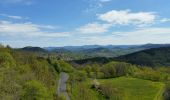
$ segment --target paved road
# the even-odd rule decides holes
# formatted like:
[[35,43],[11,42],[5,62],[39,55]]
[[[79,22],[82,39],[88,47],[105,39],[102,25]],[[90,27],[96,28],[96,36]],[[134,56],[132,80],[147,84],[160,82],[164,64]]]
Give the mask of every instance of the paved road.
[[66,100],[70,100],[70,98],[67,92],[67,81],[69,77],[70,76],[66,73],[62,72],[60,75],[59,83],[58,88],[58,95],[64,94],[64,95],[66,98]]

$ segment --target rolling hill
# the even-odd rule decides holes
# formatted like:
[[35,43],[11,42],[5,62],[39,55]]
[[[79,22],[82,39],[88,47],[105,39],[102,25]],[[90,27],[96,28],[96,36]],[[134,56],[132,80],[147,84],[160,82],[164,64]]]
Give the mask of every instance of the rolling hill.
[[114,58],[114,60],[126,62],[139,65],[154,66],[170,66],[170,46],[168,47],[163,47],[150,49],[141,51],[126,55]]
[[79,64],[98,63],[102,63],[101,64],[107,63],[113,61],[118,61],[125,62],[129,63],[134,64],[145,66],[153,66],[151,67],[160,66],[170,66],[170,46],[166,46],[168,47],[163,47],[147,49],[132,53],[125,55],[124,55],[117,57],[98,57],[83,59],[76,60],[72,60],[72,62]]
[[93,45],[77,46],[73,46],[57,47],[45,47],[44,49],[48,51],[58,53],[56,54],[64,55],[64,56],[72,58],[74,60],[81,59],[85,59],[99,57],[108,57],[106,58],[117,57],[123,55],[129,54],[132,53],[139,51],[153,48],[166,47],[170,46],[170,44],[146,44],[144,45],[108,45],[104,46],[100,45]]
[[27,47],[21,48],[20,50],[33,52],[46,52],[48,51],[44,49],[39,47],[33,47],[29,46]]

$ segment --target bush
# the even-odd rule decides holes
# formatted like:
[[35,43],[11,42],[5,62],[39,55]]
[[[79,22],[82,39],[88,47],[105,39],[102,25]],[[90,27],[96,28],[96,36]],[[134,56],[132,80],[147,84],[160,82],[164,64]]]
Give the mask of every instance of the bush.
[[56,68],[54,68],[60,72],[62,71],[65,72],[69,73],[74,71],[73,67],[68,63],[62,60],[58,60],[60,61],[57,61],[56,66]]
[[148,80],[155,81],[167,81],[169,79],[169,75],[167,73],[156,70],[148,67],[141,67],[143,68],[139,68],[141,69],[139,70],[133,75],[134,77]]
[[77,81],[81,82],[86,80],[87,78],[87,76],[85,72],[83,71],[77,71],[73,72],[70,76],[70,81]]
[[[27,96],[27,94],[34,95],[38,97],[39,95],[41,100],[49,100],[45,98],[47,97],[51,100],[53,99],[53,94],[56,94],[56,90],[55,90],[57,85],[56,80],[57,74],[55,71],[55,70],[46,59],[42,58],[41,59],[37,57],[34,53],[19,51],[21,50],[16,50],[4,48],[0,48],[0,94],[0,98],[3,100],[21,100],[21,97],[25,100],[24,96],[25,97],[29,99],[32,97]],[[34,91],[37,93],[32,92],[30,91]],[[35,80],[36,81],[31,81],[31,80]],[[48,89],[48,93],[47,91]]]
[[21,100],[52,100],[54,99],[50,97],[52,97],[51,94],[50,94],[45,86],[45,84],[44,86],[41,82],[37,81],[33,80],[35,81],[30,81],[28,82],[24,85],[21,97]]
[[8,68],[16,66],[15,65],[15,61],[11,55],[10,53],[6,52],[0,52],[0,65],[1,67],[0,68],[4,68],[2,67]]
[[118,62],[112,62],[110,63],[109,63],[103,66],[100,71],[103,73],[104,73],[104,77],[107,78],[111,78],[123,76],[130,74],[133,74],[133,70],[134,72],[135,70],[134,68],[134,71],[132,66],[132,65],[126,63]]

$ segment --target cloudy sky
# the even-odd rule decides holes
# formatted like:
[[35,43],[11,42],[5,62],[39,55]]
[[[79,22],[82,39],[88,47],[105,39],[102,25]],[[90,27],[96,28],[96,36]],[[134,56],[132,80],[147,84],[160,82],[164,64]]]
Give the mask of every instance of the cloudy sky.
[[96,44],[103,45],[114,44],[112,45],[129,44],[134,44],[157,43],[170,43],[170,0],[106,0],[0,0],[0,43],[4,44],[8,44],[14,47],[33,46],[39,46],[43,47],[52,46],[65,46],[70,45],[74,46],[79,45],[91,45]]

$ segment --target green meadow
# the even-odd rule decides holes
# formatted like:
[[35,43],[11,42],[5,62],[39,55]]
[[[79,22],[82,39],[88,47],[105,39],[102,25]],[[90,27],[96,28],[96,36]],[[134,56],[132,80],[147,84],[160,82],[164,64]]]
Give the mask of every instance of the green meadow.
[[154,82],[146,80],[134,78],[120,77],[121,78],[105,79],[100,80],[98,81],[102,84],[103,83],[109,83],[121,90],[124,91],[125,95],[125,99],[128,100],[162,100],[162,95],[163,91],[161,90],[164,90],[164,84],[160,82]]
[[[101,84],[111,84],[113,88],[114,87],[117,88],[117,89],[122,91],[123,100],[163,100],[162,95],[164,91],[164,83],[158,82],[154,82],[147,80],[140,79],[128,77],[118,77],[120,78],[104,79],[100,79],[97,81]],[[101,94],[93,89],[91,89],[92,80],[90,79],[86,80],[86,81],[75,84],[73,88],[72,86],[71,96],[71,99],[74,100],[80,99],[81,100],[106,100],[106,98]],[[110,97],[111,100],[115,100],[115,99],[111,99]],[[118,100],[120,100],[121,99],[116,99]]]

